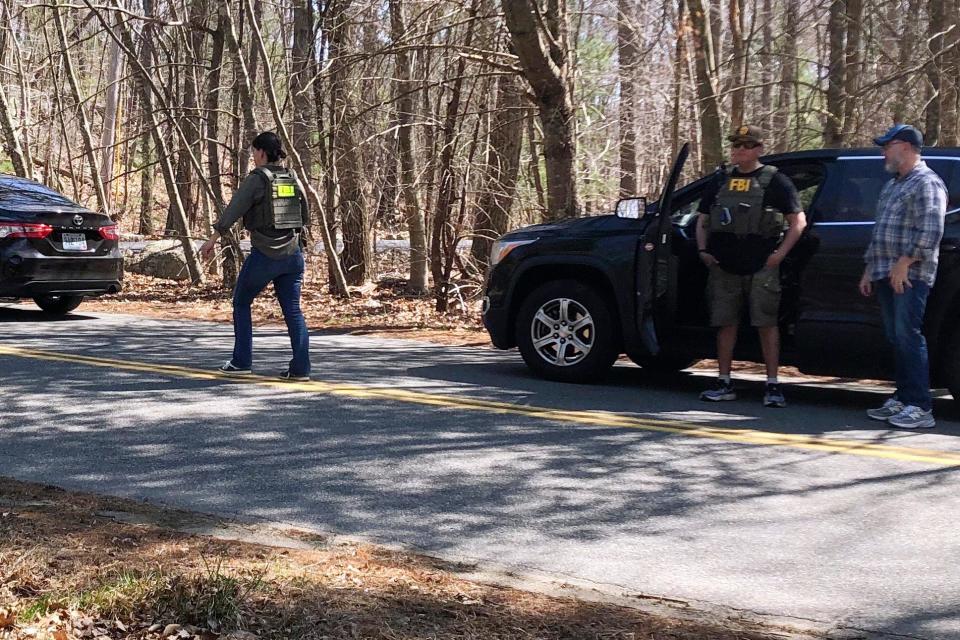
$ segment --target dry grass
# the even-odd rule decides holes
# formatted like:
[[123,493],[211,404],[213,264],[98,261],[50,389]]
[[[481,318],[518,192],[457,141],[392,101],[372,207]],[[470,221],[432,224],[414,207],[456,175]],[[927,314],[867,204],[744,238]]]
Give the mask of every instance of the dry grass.
[[[349,300],[340,300],[327,293],[326,263],[321,255],[308,255],[302,298],[302,306],[309,328],[314,331],[345,332],[411,338],[460,345],[488,344],[489,340],[481,325],[477,285],[464,284],[463,297],[455,296],[449,314],[435,311],[435,299],[431,296],[411,296],[406,294],[406,255],[401,250],[378,253],[378,281],[355,291]],[[80,310],[115,312],[174,319],[188,318],[224,322],[232,322],[231,291],[222,287],[218,278],[209,278],[207,283],[198,286],[129,273],[124,277],[124,290],[119,294],[85,301]],[[282,323],[282,313],[269,288],[253,302],[254,323],[265,324]]]
[[183,638],[362,638],[392,640],[435,639],[560,639],[767,640],[785,637],[774,630],[731,628],[657,618],[630,608],[554,597],[466,581],[456,575],[456,568],[434,559],[357,544],[339,544],[312,537],[313,550],[294,550],[189,535],[155,524],[123,524],[103,515],[104,510],[150,515],[150,522],[171,522],[184,515],[125,500],[99,497],[0,478],[0,639],[140,638],[178,637]]

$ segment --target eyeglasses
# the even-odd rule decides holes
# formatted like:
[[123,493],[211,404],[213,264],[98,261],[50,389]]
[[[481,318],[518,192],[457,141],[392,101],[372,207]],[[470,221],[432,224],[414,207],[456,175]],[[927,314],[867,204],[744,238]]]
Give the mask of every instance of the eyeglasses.
[[748,142],[733,142],[730,146],[734,149],[744,148],[750,150],[762,146],[760,144]]

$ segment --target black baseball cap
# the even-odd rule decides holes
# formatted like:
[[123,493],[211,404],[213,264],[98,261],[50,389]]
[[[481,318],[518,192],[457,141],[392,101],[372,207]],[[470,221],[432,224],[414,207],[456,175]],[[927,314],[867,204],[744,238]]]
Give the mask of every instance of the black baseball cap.
[[741,125],[728,136],[727,140],[733,143],[750,143],[758,145],[763,144],[763,132],[760,127],[753,125]]
[[905,124],[896,124],[881,136],[874,138],[873,142],[878,146],[884,146],[889,142],[895,140],[905,141],[918,148],[922,147],[923,141],[923,136],[915,127]]

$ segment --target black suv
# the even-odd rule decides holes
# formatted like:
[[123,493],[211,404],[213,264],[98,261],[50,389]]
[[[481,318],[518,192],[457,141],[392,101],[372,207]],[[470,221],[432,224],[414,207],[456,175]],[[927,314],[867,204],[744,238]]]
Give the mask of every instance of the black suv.
[[75,309],[85,297],[117,292],[121,289],[122,261],[119,249],[117,226],[105,215],[92,212],[55,191],[34,181],[9,175],[0,175],[0,298],[32,298],[45,312],[60,315]]
[[[698,256],[695,237],[697,206],[711,175],[675,190],[688,151],[683,147],[658,203],[620,201],[617,215],[577,218],[523,228],[504,235],[494,244],[482,318],[495,346],[504,350],[517,345],[527,365],[543,377],[580,383],[598,378],[623,352],[642,366],[662,370],[678,370],[715,353],[714,331],[709,325],[706,291],[707,271]],[[781,266],[782,300],[779,315],[782,334],[782,361],[810,374],[890,379],[893,373],[892,352],[884,338],[877,301],[860,295],[857,286],[864,268],[863,255],[872,233],[876,202],[882,185],[889,179],[878,148],[804,151],[764,157],[762,162],[776,166],[794,181],[808,218],[808,229]],[[947,387],[956,399],[960,399],[960,148],[924,148],[923,160],[942,177],[950,192],[937,281],[929,299],[925,321],[934,387]],[[762,361],[758,341],[751,330],[738,341],[738,358]],[[631,203],[636,217],[625,217]]]

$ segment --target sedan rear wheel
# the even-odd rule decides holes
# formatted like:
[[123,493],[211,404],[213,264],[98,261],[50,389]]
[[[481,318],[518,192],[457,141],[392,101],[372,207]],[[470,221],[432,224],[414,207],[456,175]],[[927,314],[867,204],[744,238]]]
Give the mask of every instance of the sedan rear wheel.
[[606,302],[603,297],[580,282],[567,280],[547,283],[534,291],[525,299],[518,314],[516,329],[517,343],[522,356],[529,367],[544,377],[560,381],[577,382],[593,381],[609,369],[618,355],[619,335]]
[[45,295],[35,297],[34,301],[42,310],[51,315],[64,315],[74,310],[80,305],[84,298],[82,295]]

